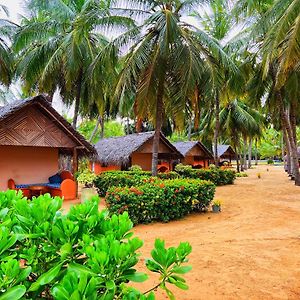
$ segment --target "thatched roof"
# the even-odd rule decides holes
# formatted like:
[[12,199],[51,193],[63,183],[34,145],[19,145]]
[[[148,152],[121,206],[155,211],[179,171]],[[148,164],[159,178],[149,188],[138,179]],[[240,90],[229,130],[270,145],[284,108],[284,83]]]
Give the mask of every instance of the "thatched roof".
[[186,156],[189,151],[195,147],[199,147],[206,155],[207,158],[213,159],[213,157],[210,151],[199,141],[188,141],[184,142],[179,142],[173,143],[173,144],[180,153],[184,156]]
[[217,149],[218,157],[220,157],[224,155],[226,151],[227,152],[228,151],[233,156],[235,155],[235,151],[233,149],[230,145],[217,145]]
[[70,138],[74,141],[77,146],[79,155],[86,155],[91,156],[96,155],[95,149],[79,132],[74,129],[72,125],[68,122],[53,108],[51,103],[47,95],[40,95],[33,97],[22,100],[19,100],[7,105],[0,108],[0,124],[5,121],[11,117],[16,113],[30,106],[37,106],[49,119],[53,120],[62,131]]
[[[154,131],[149,132],[145,132],[141,133],[131,134],[125,136],[108,138],[100,140],[95,146],[98,154],[97,161],[105,165],[117,165],[119,166],[124,165],[128,165],[132,154],[137,151],[148,141],[154,137]],[[172,151],[173,157],[177,159],[182,157],[175,147],[167,140],[165,136],[161,132],[160,137],[162,142]]]

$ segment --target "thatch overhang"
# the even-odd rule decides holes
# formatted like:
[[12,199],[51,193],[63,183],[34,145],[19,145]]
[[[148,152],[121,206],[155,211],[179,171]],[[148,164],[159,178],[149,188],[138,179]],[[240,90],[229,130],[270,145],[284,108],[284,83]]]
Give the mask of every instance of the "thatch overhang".
[[[91,157],[96,155],[96,150],[79,132],[75,130],[71,124],[54,109],[47,95],[40,95],[33,97],[22,100],[19,100],[0,108],[0,145],[13,146],[31,146],[52,147],[59,148],[62,153],[71,154],[75,147],[79,156],[87,156]],[[29,110],[31,112],[26,114]]]
[[[132,155],[140,150],[145,143],[153,139],[154,135],[154,131],[149,132],[145,132],[141,133],[131,134],[125,136],[102,139],[95,145],[98,155],[95,160],[106,166],[110,165],[123,166],[128,166]],[[162,133],[160,133],[160,143],[164,143],[171,151],[168,153],[159,153],[159,159],[172,159],[176,160],[182,158],[182,156],[178,150],[174,147]]]
[[203,158],[208,159],[213,159],[213,156],[211,152],[199,141],[187,141],[185,142],[177,142],[172,144],[176,147],[176,148],[184,157],[188,155],[191,150],[197,147],[198,147],[205,153],[205,157],[204,155]]
[[233,149],[230,145],[217,145],[217,153],[219,158],[234,158],[236,155],[235,151]]

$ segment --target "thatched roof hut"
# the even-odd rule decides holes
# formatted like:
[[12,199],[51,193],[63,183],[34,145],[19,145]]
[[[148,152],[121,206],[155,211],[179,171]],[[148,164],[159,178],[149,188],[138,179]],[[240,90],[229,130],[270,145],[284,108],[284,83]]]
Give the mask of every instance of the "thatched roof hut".
[[213,158],[212,154],[211,153],[201,142],[197,141],[188,141],[184,142],[177,142],[172,144],[176,147],[176,148],[183,156],[184,158],[180,161],[185,164],[191,165],[195,168],[204,168],[209,166],[210,162]]
[[211,159],[213,159],[213,156],[209,150],[199,141],[186,141],[184,142],[179,142],[173,143],[173,144],[180,153],[184,156],[188,155],[189,152],[193,149],[197,147],[199,147],[199,149],[203,151],[203,157]]
[[[85,155],[90,156],[96,154],[94,147],[77,131],[73,127],[72,125],[53,108],[48,96],[46,94],[16,101],[0,108],[0,145],[15,145],[30,146],[53,147],[59,147],[63,151],[68,152],[69,146],[72,142],[77,149],[79,155]],[[71,140],[67,143],[65,136]]]
[[48,178],[58,172],[60,168],[64,168],[64,166],[59,166],[62,154],[72,156],[72,166],[68,165],[74,174],[77,170],[79,156],[87,156],[91,157],[96,156],[96,149],[60,115],[52,106],[46,95],[40,95],[28,99],[17,101],[0,108],[0,190],[6,189],[8,185],[8,180],[12,179],[19,184],[34,184],[44,182],[48,182]]
[[231,159],[235,158],[236,154],[232,147],[229,145],[217,145],[217,149],[218,157],[222,159]]
[[[152,143],[154,135],[154,131],[149,132],[145,132],[141,133],[131,134],[125,136],[108,138],[100,140],[95,146],[98,154],[96,161],[97,161],[106,166],[112,165],[121,166],[129,166],[132,164],[136,164],[132,160],[134,155],[137,154],[143,155],[144,161],[147,156],[148,161],[151,157],[152,151]],[[165,136],[161,132],[160,136],[160,140],[159,159],[169,159],[167,160],[178,159],[182,157],[182,156],[174,146],[167,140]]]

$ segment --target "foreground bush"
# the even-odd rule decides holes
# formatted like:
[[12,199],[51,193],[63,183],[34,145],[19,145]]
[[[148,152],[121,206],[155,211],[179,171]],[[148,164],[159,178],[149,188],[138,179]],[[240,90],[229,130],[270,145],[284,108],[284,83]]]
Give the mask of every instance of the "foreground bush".
[[232,170],[228,170],[228,169],[223,170],[219,168],[213,167],[209,169],[194,169],[190,166],[188,165],[178,164],[175,169],[177,173],[181,175],[181,177],[186,178],[192,178],[197,179],[208,180],[212,182],[216,185],[218,186],[222,185],[233,184],[236,177],[236,172]]
[[131,219],[135,224],[142,223],[148,223],[154,221],[160,221],[167,222],[171,220],[180,218],[195,210],[201,211],[207,208],[214,196],[215,190],[215,185],[208,181],[195,180],[191,179],[157,180],[151,178],[145,183],[135,187],[111,187],[108,191],[105,199],[111,213],[120,213],[127,211]]
[[[144,243],[130,232],[133,225],[126,213],[109,217],[107,211],[98,212],[98,199],[93,199],[83,204],[72,207],[66,216],[60,210],[63,201],[59,198],[52,198],[48,195],[41,196],[30,201],[13,191],[0,192],[0,300],[37,299],[77,300],[84,299],[90,300],[97,299],[156,299],[152,292],[144,294],[126,284],[130,282],[141,282],[147,279],[147,275],[136,271],[135,267],[139,260],[137,252]],[[155,248],[152,252],[152,259],[146,260],[146,265],[149,270],[160,274],[160,281],[157,286],[165,290],[170,298],[173,294],[169,289],[169,285],[173,284],[182,289],[188,289],[182,274],[189,271],[191,267],[181,265],[187,261],[187,256],[192,251],[189,243],[182,243],[176,248],[166,249],[163,241],[156,240]]]
[[[128,187],[141,185],[151,177],[151,172],[145,171],[107,171],[109,172],[104,172],[97,176],[94,182],[95,186],[100,197],[104,197],[108,189],[113,186],[119,187],[123,187],[128,186]],[[179,177],[179,174],[175,172],[170,172],[166,173],[159,173],[157,178],[164,179],[174,179]]]

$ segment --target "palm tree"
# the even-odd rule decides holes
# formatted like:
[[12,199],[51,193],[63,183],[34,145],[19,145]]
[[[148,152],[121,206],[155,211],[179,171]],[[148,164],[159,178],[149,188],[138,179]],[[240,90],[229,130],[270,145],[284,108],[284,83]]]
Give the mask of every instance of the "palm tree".
[[155,125],[155,131],[152,154],[152,174],[156,176],[157,172],[159,137],[165,113],[171,111],[173,115],[181,114],[186,111],[186,101],[194,92],[204,71],[216,72],[218,64],[230,64],[228,59],[216,40],[212,38],[203,31],[185,22],[182,17],[185,11],[196,5],[199,1],[184,0],[180,1],[154,1],[147,0],[143,2],[131,1],[126,8],[134,8],[139,16],[146,15],[141,25],[127,32],[115,41],[116,44],[127,42],[133,43],[126,57],[116,90],[116,95],[119,97],[128,92],[136,93],[137,111],[139,115],[151,117]]
[[[82,105],[86,107],[96,102],[98,107],[104,107],[101,103],[105,101],[105,73],[108,68],[109,63],[106,62],[93,67],[94,73],[90,70],[92,62],[95,60],[101,49],[107,45],[107,40],[100,32],[98,27],[105,26],[110,22],[107,8],[98,1],[81,0],[55,0],[53,1],[30,1],[31,15],[30,19],[23,19],[22,24],[15,37],[14,46],[18,54],[17,73],[31,91],[47,92],[53,95],[56,89],[59,89],[65,103],[69,105],[75,102],[73,126],[76,127],[79,111]],[[119,18],[113,22],[121,22]]]
[[[240,139],[243,138],[252,137],[261,133],[262,127],[262,122],[263,118],[258,111],[255,110],[248,106],[243,102],[237,99],[233,99],[235,100],[230,101],[221,109],[220,116],[220,121],[222,134],[230,139],[232,143],[236,153],[239,153],[238,149],[240,148]],[[237,160],[237,171],[240,171],[239,159],[237,154],[236,160]]]
[[[0,83],[5,86],[8,87],[12,81],[14,69],[14,58],[10,47],[10,43],[17,26],[16,24],[8,20],[4,19],[0,19]],[[4,12],[8,17],[9,14],[6,6],[0,4],[0,11]]]
[[284,84],[288,77],[290,72],[299,68],[300,48],[299,44],[300,40],[300,21],[299,17],[300,13],[300,0],[293,0],[279,1],[277,0],[266,15],[267,20],[271,26],[270,30],[268,32],[263,46],[264,58],[266,62],[265,67],[269,68],[269,62],[271,62],[278,59],[278,65],[276,77],[277,82],[276,83],[279,88]]
[[[210,2],[209,11],[204,13],[195,12],[193,15],[199,20],[207,33],[221,43],[222,43],[229,33],[233,26],[233,20],[229,3],[229,1],[225,0],[218,0]],[[219,136],[220,126],[220,97],[221,91],[225,84],[225,74],[226,70],[218,70],[218,73],[212,81],[213,96],[215,104],[215,122],[213,140],[213,145],[214,161],[215,165],[218,165],[218,157],[217,148]]]

